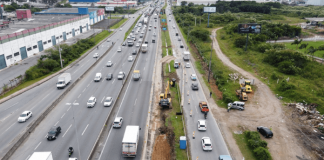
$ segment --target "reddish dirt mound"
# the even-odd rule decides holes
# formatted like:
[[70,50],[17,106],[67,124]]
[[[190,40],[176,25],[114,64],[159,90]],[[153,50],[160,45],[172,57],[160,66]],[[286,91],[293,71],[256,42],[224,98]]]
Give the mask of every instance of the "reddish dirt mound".
[[164,134],[165,135],[160,135],[156,138],[155,143],[153,150],[152,156],[152,160],[169,160],[172,158],[170,157],[171,155],[170,153],[171,149],[167,139],[166,135]]

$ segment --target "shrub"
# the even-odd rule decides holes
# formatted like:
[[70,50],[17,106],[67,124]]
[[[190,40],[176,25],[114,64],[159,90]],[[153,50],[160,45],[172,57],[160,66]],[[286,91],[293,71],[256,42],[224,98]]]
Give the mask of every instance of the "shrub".
[[293,75],[294,75],[300,72],[302,70],[299,67],[295,66],[293,62],[289,61],[282,61],[284,62],[280,62],[278,66],[279,71],[286,74]]
[[262,160],[271,160],[272,158],[270,153],[266,148],[262,147],[259,147],[255,149],[254,148],[253,152],[255,155],[257,159]]
[[224,91],[223,94],[223,101],[226,103],[230,103],[234,101],[235,100],[233,96],[232,97],[230,93],[227,92],[229,91]]
[[260,138],[260,136],[258,132],[254,131],[245,131],[244,133],[247,138],[250,139],[259,140]]
[[272,73],[271,77],[269,77],[273,80],[277,80],[279,77],[276,73]]
[[262,147],[266,148],[267,146],[267,142],[262,140],[260,138],[257,140],[253,139],[249,139],[248,141],[248,145],[253,149],[260,147]]
[[258,45],[257,50],[258,48],[258,51],[263,53],[267,50],[271,49],[271,45],[268,43],[265,43]]
[[277,87],[279,91],[282,91],[283,92],[288,90],[292,90],[296,88],[293,84],[287,84],[289,83],[285,80],[282,80]]
[[[237,38],[234,40],[234,45],[239,48],[243,48],[245,46],[246,42],[246,37],[241,36]],[[248,41],[248,46],[250,43],[250,41]]]
[[285,44],[281,43],[274,43],[273,45],[272,43],[272,48],[277,49],[285,49],[286,48]]

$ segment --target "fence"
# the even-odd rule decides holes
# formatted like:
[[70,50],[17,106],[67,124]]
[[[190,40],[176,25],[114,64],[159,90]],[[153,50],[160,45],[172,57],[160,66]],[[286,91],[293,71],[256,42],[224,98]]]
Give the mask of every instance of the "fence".
[[8,83],[4,83],[3,86],[0,91],[0,96],[1,96],[15,88],[15,87],[19,85],[24,81],[26,77],[25,78],[25,74],[14,78],[15,79],[9,80],[9,82]]

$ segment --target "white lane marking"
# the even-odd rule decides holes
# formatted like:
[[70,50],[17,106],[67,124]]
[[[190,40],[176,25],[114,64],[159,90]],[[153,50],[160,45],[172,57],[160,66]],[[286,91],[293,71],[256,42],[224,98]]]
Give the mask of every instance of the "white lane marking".
[[[112,126],[111,128],[108,135],[103,148],[102,151],[104,151],[105,147],[109,137],[112,130]],[[101,153],[103,152],[101,152],[98,160],[100,160],[100,159],[102,155]]]
[[18,101],[17,103],[16,103],[5,109],[3,110],[6,110],[10,108],[19,103]]
[[56,126],[59,122],[60,121],[57,121],[54,126]]
[[89,87],[90,83],[86,86]]
[[84,90],[82,91],[83,93],[86,89],[85,87]]
[[10,127],[5,130],[5,132],[11,128],[15,123],[13,123]]
[[113,84],[115,80],[115,78],[112,83]]
[[122,65],[123,66],[125,63],[122,64]]
[[66,113],[64,113],[61,118],[63,118]]
[[[39,102],[43,100],[48,96],[50,95],[50,93],[48,94],[43,98],[39,101]],[[33,110],[33,108],[34,108],[38,105],[36,105],[29,110]]]
[[72,123],[67,130],[62,137],[63,138],[67,132],[68,132],[72,125]]
[[83,135],[87,128],[89,124],[88,124],[82,133],[82,135]]
[[80,68],[84,66],[84,64],[80,67]]
[[39,146],[41,143],[41,141],[36,147],[34,150],[36,150]]
[[73,72],[73,74],[79,70],[78,68],[77,70]]
[[80,94],[79,94],[78,98],[82,95]]
[[134,105],[135,107],[137,100],[136,98]]
[[71,106],[67,109],[68,112],[69,110],[71,107]]
[[142,80],[141,78],[140,83],[141,85]]
[[87,61],[86,61],[87,63],[90,59]]
[[29,159],[31,155],[30,155],[24,160],[28,160]]
[[101,102],[102,103],[105,97],[106,96],[104,96]]

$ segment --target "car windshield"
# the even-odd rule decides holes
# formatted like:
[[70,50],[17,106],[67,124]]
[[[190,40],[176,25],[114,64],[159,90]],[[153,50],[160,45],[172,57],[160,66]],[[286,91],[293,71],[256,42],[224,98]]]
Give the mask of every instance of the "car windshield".
[[47,133],[51,134],[55,134],[55,128],[51,128],[49,132]]
[[21,114],[20,117],[26,117],[28,115],[24,114]]
[[64,84],[64,81],[60,81],[56,84]]
[[88,103],[92,103],[94,101],[90,100],[89,99]]
[[107,98],[105,102],[110,102],[111,100],[109,97],[108,100]]
[[111,76],[111,74],[109,74],[106,76],[110,78]]

